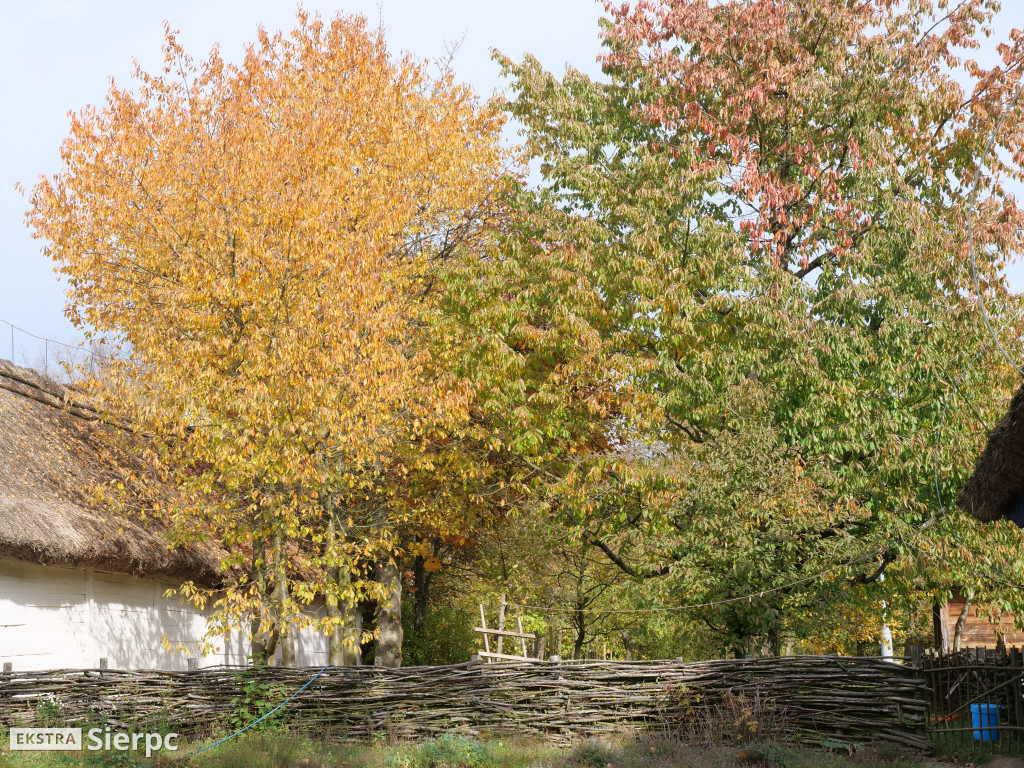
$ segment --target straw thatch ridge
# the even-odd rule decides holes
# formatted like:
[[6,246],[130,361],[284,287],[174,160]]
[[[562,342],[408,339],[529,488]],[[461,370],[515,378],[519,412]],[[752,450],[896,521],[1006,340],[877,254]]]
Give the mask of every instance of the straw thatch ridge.
[[211,587],[219,581],[216,551],[203,546],[169,548],[161,525],[125,513],[115,513],[98,505],[90,489],[131,476],[130,458],[116,449],[111,427],[103,423],[98,412],[78,391],[59,384],[31,370],[0,360],[0,556],[54,566],[90,567],[140,577],[192,580]]
[[1024,493],[1024,384],[1013,395],[1008,411],[995,426],[982,453],[977,459],[975,469],[957,498],[957,502],[962,509],[980,521],[985,522],[995,521],[1009,512],[1016,498]]

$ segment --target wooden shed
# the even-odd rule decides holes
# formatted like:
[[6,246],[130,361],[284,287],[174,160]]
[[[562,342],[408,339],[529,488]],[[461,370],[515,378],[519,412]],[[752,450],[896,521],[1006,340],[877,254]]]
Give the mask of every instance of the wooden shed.
[[[994,427],[982,452],[977,459],[974,471],[957,497],[957,503],[966,512],[982,522],[991,522],[1005,518],[1024,528],[1024,384],[1015,393],[1007,411]],[[1015,617],[1009,613],[991,621],[984,606],[969,605],[965,613],[966,597],[956,594],[948,603],[940,620],[945,626],[948,638],[952,641],[958,619],[964,614],[961,641],[962,647],[994,647],[1001,642],[1008,646],[1024,644],[1024,632],[1014,628]]]
[[964,595],[955,595],[946,603],[943,620],[946,624],[948,642],[951,648],[956,632],[956,625],[966,607],[966,613],[961,631],[960,648],[995,648],[1002,642],[1006,647],[1015,646],[1024,646],[1024,632],[1014,627],[1014,614],[1004,614],[996,620],[990,619],[985,607],[970,603]]

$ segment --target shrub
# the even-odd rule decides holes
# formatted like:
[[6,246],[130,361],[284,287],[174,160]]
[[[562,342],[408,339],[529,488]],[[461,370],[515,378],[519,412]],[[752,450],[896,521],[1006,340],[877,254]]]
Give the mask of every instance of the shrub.
[[468,661],[471,655],[476,652],[478,636],[473,629],[475,623],[472,616],[455,607],[439,606],[428,612],[421,630],[417,632],[413,627],[413,607],[408,600],[403,607],[403,624],[405,640],[403,644],[403,658],[406,665],[435,665],[461,663]]
[[275,709],[287,696],[287,691],[283,685],[274,685],[260,681],[250,671],[235,674],[241,689],[240,696],[233,698],[230,703],[231,711],[230,724],[237,729],[244,728],[260,720],[259,730],[271,729],[280,726],[284,712],[280,711],[265,720],[263,718]]
[[46,696],[38,700],[36,707],[36,722],[39,727],[59,727],[63,726],[62,705],[54,696]]
[[739,762],[746,765],[757,766],[761,768],[786,768],[793,764],[795,753],[788,749],[774,742],[759,741],[745,744],[737,756]]
[[720,697],[708,699],[679,685],[672,693],[672,705],[658,714],[663,736],[690,744],[709,746],[716,744],[737,744],[747,742],[766,742],[785,741],[788,735],[787,712],[770,698],[762,696],[760,691],[734,693],[730,690]]
[[438,738],[429,740],[420,745],[410,752],[391,755],[388,760],[388,768],[488,768],[496,763],[494,758],[487,746],[455,733],[445,733]]
[[571,763],[583,766],[585,768],[603,768],[612,762],[616,752],[610,747],[595,740],[589,740],[578,746],[573,752],[570,759]]

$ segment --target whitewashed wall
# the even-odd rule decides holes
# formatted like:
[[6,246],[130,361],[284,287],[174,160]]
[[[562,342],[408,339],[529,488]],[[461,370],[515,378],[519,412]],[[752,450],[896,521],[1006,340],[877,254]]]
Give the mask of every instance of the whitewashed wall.
[[[60,568],[0,559],[0,664],[11,663],[16,670],[37,670],[67,668],[97,668],[104,657],[110,669],[140,669],[187,670],[189,656],[164,646],[165,636],[172,646],[184,646],[202,667],[219,664],[245,664],[250,644],[241,634],[235,634],[212,655],[198,656],[199,641],[206,628],[206,616],[191,605],[182,605],[178,599],[164,597],[165,590],[178,586],[170,582],[144,579],[85,569]],[[328,638],[312,629],[304,629],[297,634],[297,659],[299,666],[319,666],[327,663]]]

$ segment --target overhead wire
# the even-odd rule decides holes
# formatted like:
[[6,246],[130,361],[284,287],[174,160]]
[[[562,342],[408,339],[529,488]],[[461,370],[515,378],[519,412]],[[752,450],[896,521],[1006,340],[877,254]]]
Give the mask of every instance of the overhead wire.
[[977,267],[974,244],[974,209],[977,200],[978,186],[985,163],[985,158],[991,150],[999,131],[1008,115],[1012,112],[1021,94],[1024,90],[1024,80],[1023,78],[1010,102],[1003,110],[991,133],[979,159],[972,186],[971,194],[968,203],[968,238],[967,243],[975,289],[984,323],[996,346],[1005,360],[1024,378],[1024,369],[1009,355],[991,326],[985,304],[984,295],[981,288]]
[[[980,357],[993,344],[1009,365],[1024,378],[1024,368],[1012,358],[1000,340],[990,320],[981,286],[974,246],[974,208],[977,202],[978,187],[985,164],[985,159],[993,147],[999,131],[1008,116],[1012,112],[1024,90],[1023,80],[1008,105],[1004,109],[990,135],[978,161],[968,205],[968,234],[967,243],[974,286],[985,327],[991,339],[974,357],[967,367],[953,383],[953,388],[963,396],[959,385]],[[628,614],[677,612],[701,609],[749,601],[818,580],[838,570],[869,562],[879,557],[877,553],[834,565],[819,572],[773,587],[730,598],[675,606],[627,609],[589,609],[588,614]],[[105,354],[35,334],[1,317],[1,323],[16,331],[47,344],[53,344],[101,359],[110,359]],[[939,478],[939,455],[945,419],[951,397],[947,397],[943,405],[934,451],[935,460],[934,479],[940,513],[945,513]],[[574,608],[547,608],[535,605],[508,603],[508,605],[540,613],[574,613]],[[282,706],[303,690],[325,671],[326,666],[316,676],[278,707]],[[999,330],[1003,329],[1019,317],[1024,310],[1024,305]],[[908,544],[921,551],[916,545]]]
[[[1024,90],[1023,78],[1009,104],[1002,111],[998,120],[991,131],[981,155],[978,159],[968,203],[967,245],[975,291],[985,327],[991,340],[983,346],[960,375],[953,383],[953,388],[966,399],[959,385],[985,351],[994,344],[1008,364],[1024,377],[1024,369],[1013,360],[1003,345],[991,324],[987,310],[978,272],[974,240],[974,209],[976,205],[982,171],[985,167],[985,159],[992,149],[1000,129]],[[933,480],[939,508],[939,518],[947,513],[942,497],[940,482],[940,457],[942,434],[951,397],[947,396],[944,402],[936,435],[934,454],[934,473]],[[1011,319],[1004,323],[1000,331],[1019,317],[1024,309],[1023,305]],[[926,524],[936,519],[932,517]]]
[[[941,442],[945,419],[953,393],[949,392],[944,399],[933,452],[934,483],[940,514],[945,514],[946,509],[942,497],[939,474]],[[992,345],[991,339],[978,351],[958,377],[951,382],[953,390],[969,403],[966,395],[959,385],[971,370],[976,362]],[[1012,317],[1004,322],[999,331],[1003,331],[1009,325],[1024,316],[1024,303],[1022,303]],[[983,428],[987,426],[982,420],[976,409],[971,409]]]
[[105,358],[106,356],[84,347],[63,342],[47,337],[37,335],[3,318],[0,318],[0,324],[8,326],[13,330],[44,342],[61,346],[88,354],[97,357]]
[[[3,318],[0,318],[0,325],[8,326],[11,330],[11,349],[10,362],[15,363],[15,331],[37,340],[44,342],[44,369],[48,371],[49,367],[49,350],[51,344],[71,350],[76,354],[83,353],[93,360],[110,361],[112,357],[84,347],[79,345],[68,344],[51,338],[38,335],[27,330]],[[78,364],[76,359],[74,364]]]
[[[778,586],[752,591],[744,595],[710,601],[674,606],[663,606],[647,608],[621,609],[587,609],[587,614],[612,615],[646,613],[667,613],[708,608],[743,602],[752,602],[755,598],[759,599],[770,594],[791,589],[796,586],[818,580],[839,570],[873,561],[880,557],[881,553],[872,554],[835,564],[814,574],[794,580]],[[554,614],[577,613],[575,608],[551,608],[534,605],[506,602],[506,605],[523,609],[536,613]]]

